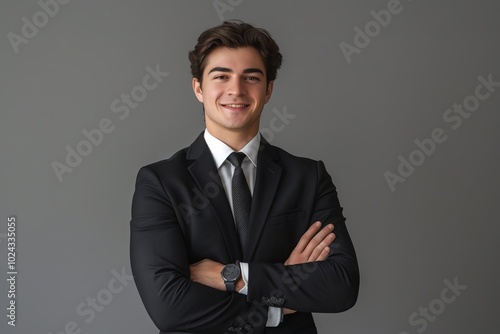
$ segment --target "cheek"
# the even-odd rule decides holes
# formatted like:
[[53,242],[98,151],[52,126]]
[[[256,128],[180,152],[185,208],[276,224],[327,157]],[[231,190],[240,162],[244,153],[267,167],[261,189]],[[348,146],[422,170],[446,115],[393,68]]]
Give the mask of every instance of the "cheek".
[[207,89],[204,94],[205,98],[211,101],[215,101],[216,100],[220,97],[221,93],[220,94],[221,90],[219,89],[217,89],[213,87],[210,87],[210,89]]
[[208,95],[207,98],[207,102],[210,103],[216,103],[218,99],[218,96],[217,95],[212,93],[213,94]]

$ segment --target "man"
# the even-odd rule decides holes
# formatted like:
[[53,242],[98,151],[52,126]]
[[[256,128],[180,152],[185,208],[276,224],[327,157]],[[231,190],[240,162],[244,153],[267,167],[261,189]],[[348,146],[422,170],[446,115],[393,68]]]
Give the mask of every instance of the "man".
[[132,208],[131,235],[131,263],[136,284],[149,315],[162,333],[317,333],[311,312],[341,312],[353,306],[358,298],[359,273],[354,249],[348,233],[334,186],[322,162],[296,157],[268,143],[258,132],[261,113],[272,94],[276,74],[282,59],[278,46],[266,31],[239,21],[230,21],[201,33],[194,51],[190,51],[193,91],[204,108],[206,129],[189,147],[178,152],[169,159],[141,168],[138,174]]

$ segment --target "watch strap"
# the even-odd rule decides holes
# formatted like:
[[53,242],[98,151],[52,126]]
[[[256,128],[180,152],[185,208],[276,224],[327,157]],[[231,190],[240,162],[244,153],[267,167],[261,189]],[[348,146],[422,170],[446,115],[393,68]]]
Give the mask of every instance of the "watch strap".
[[225,281],[226,291],[231,292],[235,292],[236,281]]

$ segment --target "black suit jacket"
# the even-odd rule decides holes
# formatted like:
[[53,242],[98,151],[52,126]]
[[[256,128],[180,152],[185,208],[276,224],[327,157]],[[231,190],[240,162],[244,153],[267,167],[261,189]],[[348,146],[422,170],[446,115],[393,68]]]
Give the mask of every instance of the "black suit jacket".
[[[136,284],[147,311],[161,333],[317,333],[311,312],[341,312],[355,305],[359,286],[359,273],[354,249],[345,224],[335,187],[322,162],[293,156],[283,150],[271,145],[262,138],[258,157],[256,179],[252,203],[248,249],[241,250],[230,207],[211,153],[203,137],[203,132],[191,146],[178,152],[170,158],[141,168],[138,174],[132,207],[131,234],[131,265]],[[238,260],[249,263],[249,283],[248,296],[218,290],[190,281],[189,265],[206,258],[225,264]],[[312,223],[319,220],[324,224],[334,223],[336,237],[327,261],[288,266],[283,265],[300,238]],[[299,311],[287,316],[277,328],[265,328],[268,306],[285,307]]]

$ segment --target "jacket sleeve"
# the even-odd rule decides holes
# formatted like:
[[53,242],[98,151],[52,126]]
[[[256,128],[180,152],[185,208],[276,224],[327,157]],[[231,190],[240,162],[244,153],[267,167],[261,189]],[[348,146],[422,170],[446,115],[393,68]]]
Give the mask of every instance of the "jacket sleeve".
[[161,332],[223,333],[227,331],[236,332],[242,328],[247,330],[254,329],[254,334],[263,331],[267,318],[267,307],[259,303],[249,303],[246,296],[234,293],[220,291],[190,280],[190,272],[185,240],[177,218],[179,213],[174,206],[156,173],[150,167],[143,167],[138,173],[132,207],[130,250],[131,266],[135,282],[142,300],[148,313]]
[[348,233],[335,187],[323,164],[320,160],[317,164],[317,180],[314,209],[313,209],[310,224],[320,220],[324,224],[333,223],[336,237],[331,246],[330,254],[325,261],[286,266],[281,263],[263,263],[255,262],[249,263],[249,278],[250,284],[248,292],[249,300],[262,302],[269,306],[278,306],[304,312],[326,312],[331,313],[344,311],[352,307],[357,299],[359,287],[359,271],[355,252],[352,242]]

